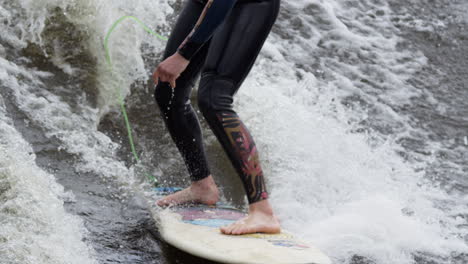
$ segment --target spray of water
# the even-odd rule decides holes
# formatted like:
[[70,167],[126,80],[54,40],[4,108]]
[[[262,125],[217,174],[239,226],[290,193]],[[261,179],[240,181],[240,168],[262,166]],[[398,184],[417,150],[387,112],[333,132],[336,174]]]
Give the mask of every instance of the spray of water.
[[[407,151],[397,143],[399,138],[426,132],[411,126],[411,118],[396,112],[395,108],[409,104],[414,96],[431,96],[429,92],[416,89],[406,81],[428,62],[421,53],[404,51],[392,20],[394,15],[385,1],[313,1],[283,2],[279,19],[252,71],[236,98],[236,108],[254,136],[259,148],[274,206],[284,226],[316,244],[338,263],[348,263],[356,254],[366,257],[377,263],[413,263],[414,254],[426,254],[437,258],[438,263],[450,263],[452,253],[468,252],[467,247],[462,238],[467,232],[460,227],[464,220],[456,216],[467,212],[465,201],[449,195],[425,178],[422,171],[429,158],[419,157],[420,161],[406,160],[398,154]],[[28,69],[3,58],[0,62],[3,70],[0,81],[13,95],[14,103],[51,136],[58,138],[64,149],[81,157],[76,171],[91,171],[110,179],[131,185],[136,180],[132,168],[128,168],[115,156],[120,144],[96,129],[102,116],[116,107],[118,102],[113,89],[118,82],[123,88],[122,97],[129,95],[131,85],[148,79],[151,69],[145,69],[143,54],[159,54],[164,47],[132,25],[124,25],[113,37],[110,48],[118,80],[109,75],[102,50],[103,34],[117,18],[125,14],[134,14],[143,21],[156,21],[162,33],[172,25],[165,18],[173,12],[170,1],[136,1],[130,5],[127,1],[42,1],[3,1],[0,10],[1,20],[12,28],[1,27],[1,42],[16,47],[27,47],[31,42],[51,51],[52,61],[67,75],[84,73],[79,63],[71,63],[59,44],[55,46],[40,33],[48,28],[47,20],[58,6],[63,16],[87,37],[81,44],[95,59],[93,85],[98,103],[92,104],[87,93],[79,92],[74,106],[44,86],[42,80],[50,77],[50,73],[35,69]],[[159,161],[158,166],[162,171],[178,157],[174,155]],[[79,228],[74,230],[76,238],[82,232]],[[71,246],[82,247],[76,240]]]

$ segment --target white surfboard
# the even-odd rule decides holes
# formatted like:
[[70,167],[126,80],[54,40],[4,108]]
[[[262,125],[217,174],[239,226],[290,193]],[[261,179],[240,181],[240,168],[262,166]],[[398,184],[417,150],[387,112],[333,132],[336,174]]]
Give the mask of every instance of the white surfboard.
[[259,233],[237,236],[220,234],[219,227],[233,222],[245,216],[244,212],[233,208],[225,207],[212,207],[200,205],[184,207],[174,207],[158,212],[161,237],[169,244],[192,255],[212,261],[224,263],[252,263],[273,264],[277,263],[300,264],[331,264],[330,259],[322,252],[308,243],[297,239],[286,230],[279,234],[263,234]]

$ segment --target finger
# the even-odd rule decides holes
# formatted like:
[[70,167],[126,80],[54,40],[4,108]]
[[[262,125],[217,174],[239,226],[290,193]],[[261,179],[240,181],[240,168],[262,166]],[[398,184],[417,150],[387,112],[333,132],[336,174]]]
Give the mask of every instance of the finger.
[[159,71],[157,68],[153,74],[153,80],[156,86],[158,84],[159,80]]
[[167,82],[167,78],[164,72],[160,70],[159,69],[157,74],[158,80],[158,82]]
[[176,87],[176,78],[171,78],[170,80],[170,84],[173,89]]

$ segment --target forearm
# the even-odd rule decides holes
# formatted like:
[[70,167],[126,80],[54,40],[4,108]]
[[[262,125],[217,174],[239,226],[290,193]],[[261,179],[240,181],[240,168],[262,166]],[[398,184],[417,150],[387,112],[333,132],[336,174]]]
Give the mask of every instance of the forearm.
[[210,39],[216,29],[226,18],[230,11],[233,7],[236,1],[237,0],[208,0],[206,5],[199,18],[196,24],[190,33],[178,48],[178,53],[188,60],[190,60],[203,45],[205,43]]

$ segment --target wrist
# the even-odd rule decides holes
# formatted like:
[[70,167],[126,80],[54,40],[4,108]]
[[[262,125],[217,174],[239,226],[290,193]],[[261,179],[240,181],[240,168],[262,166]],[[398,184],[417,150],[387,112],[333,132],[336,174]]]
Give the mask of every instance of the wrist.
[[183,41],[185,42],[177,49],[177,53],[178,53],[187,60],[190,61],[197,52],[203,45],[205,43],[198,43],[191,41],[193,40],[188,39],[187,41]]
[[174,55],[179,59],[184,61],[185,62],[189,62],[190,60],[190,58],[185,57],[184,54],[182,54],[178,49]]

